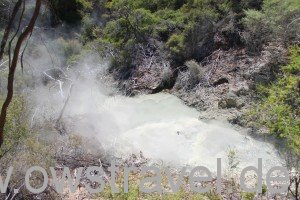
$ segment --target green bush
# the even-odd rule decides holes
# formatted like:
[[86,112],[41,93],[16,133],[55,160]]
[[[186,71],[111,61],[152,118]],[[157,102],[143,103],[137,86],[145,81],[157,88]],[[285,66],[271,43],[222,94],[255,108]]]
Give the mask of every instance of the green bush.
[[169,67],[165,67],[162,72],[162,82],[168,85],[171,83],[173,75],[173,70]]
[[203,70],[199,64],[195,61],[193,60],[189,60],[191,61],[187,61],[185,64],[188,69],[189,73],[189,83],[190,87],[193,87],[197,85],[203,79],[204,75],[205,75]]
[[104,31],[104,38],[105,38],[114,44],[118,47],[122,46],[130,40],[134,39],[137,42],[141,42],[145,41],[145,38],[153,33],[154,25],[158,23],[158,19],[149,11],[144,9],[139,9],[133,10],[124,8],[120,11],[118,19],[110,21],[107,24]]
[[[16,94],[8,110],[5,127],[4,128],[4,141],[3,145],[0,150],[0,158],[9,151],[12,151],[18,144],[23,142],[28,134],[29,130],[29,113],[27,109],[27,104],[25,98],[21,96],[16,96]],[[0,98],[0,105],[2,106],[3,102]]]
[[272,34],[272,30],[270,26],[269,27],[269,22],[266,17],[266,15],[262,12],[255,10],[249,10],[245,12],[245,13],[247,17],[243,19],[244,25],[245,25],[247,30],[243,35],[244,40],[247,48],[249,52],[255,53],[256,52],[260,52],[262,49],[263,45],[271,40],[270,35]]
[[[299,29],[300,31],[300,2],[296,0],[288,0],[284,1],[276,0],[264,0],[263,2],[262,11],[252,10],[246,10],[246,16],[243,21],[245,26],[246,30],[245,40],[250,51],[257,51],[261,50],[261,46],[267,42],[274,41],[279,41],[288,44],[298,43],[300,40]],[[250,49],[252,45],[254,48]]]
[[189,24],[188,25],[185,30],[184,33],[185,38],[184,39],[184,44],[185,58],[188,59],[194,59],[198,61],[200,61],[211,53],[214,49],[214,29],[213,20],[211,19],[207,16],[203,16],[196,21]]
[[290,64],[282,68],[283,74],[282,76],[278,78],[277,82],[269,86],[260,86],[260,91],[264,96],[260,104],[256,108],[250,116],[255,117],[251,119],[256,121],[270,129],[270,133],[282,139],[286,144],[288,149],[300,156],[300,47],[295,47],[290,49],[290,55],[291,59]]
[[173,34],[167,42],[167,45],[170,50],[170,51],[173,55],[175,57],[179,60],[183,59],[184,49],[184,38],[183,34]]
[[[30,112],[26,98],[20,95],[14,95],[13,100],[9,107],[7,115],[6,122],[4,129],[4,142],[0,150],[0,173],[3,175],[10,166],[14,166],[14,173],[13,173],[9,183],[9,188],[20,188],[24,181],[23,177],[24,177],[27,169],[33,166],[40,166],[48,170],[50,166],[54,166],[54,162],[53,155],[54,155],[52,146],[43,141],[39,138],[40,133],[37,132],[30,127],[31,120],[29,116],[29,112]],[[36,178],[36,179],[30,183],[34,187],[42,186],[40,181],[42,179],[39,173],[40,179]],[[21,189],[18,195],[18,198],[24,198],[24,196],[28,195],[28,191]],[[4,194],[0,194],[0,199],[5,199]],[[0,99],[0,103],[2,106],[2,99]]]

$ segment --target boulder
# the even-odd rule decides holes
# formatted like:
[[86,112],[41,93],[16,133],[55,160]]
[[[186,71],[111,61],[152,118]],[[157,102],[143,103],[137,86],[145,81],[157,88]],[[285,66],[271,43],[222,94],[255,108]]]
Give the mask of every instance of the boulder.
[[249,86],[247,84],[243,83],[242,82],[239,86],[235,87],[231,87],[230,90],[230,91],[240,97],[241,96],[245,96],[249,94],[250,90]]
[[245,106],[244,101],[243,103],[240,99],[239,101],[238,95],[237,97],[234,93],[230,92],[225,96],[227,97],[222,98],[219,102],[218,104],[219,108],[223,109],[236,108],[240,109],[241,108]]

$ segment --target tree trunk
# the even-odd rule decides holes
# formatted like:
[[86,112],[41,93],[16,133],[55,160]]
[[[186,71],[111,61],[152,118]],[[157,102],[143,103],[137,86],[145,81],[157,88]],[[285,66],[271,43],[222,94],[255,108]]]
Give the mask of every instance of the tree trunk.
[[6,121],[7,111],[8,107],[11,102],[13,97],[13,93],[14,77],[16,68],[18,63],[20,50],[22,46],[22,44],[33,30],[36,20],[39,14],[40,9],[42,0],[36,0],[36,3],[34,12],[27,27],[26,28],[21,34],[18,39],[17,43],[15,47],[12,62],[10,67],[9,65],[9,70],[7,86],[7,95],[1,110],[0,119],[0,147],[2,146],[4,138],[4,126]]
[[2,61],[5,49],[6,44],[9,36],[10,32],[11,29],[15,18],[21,5],[22,1],[23,0],[18,0],[18,1],[15,5],[11,16],[8,23],[7,27],[5,29],[3,37],[1,42],[0,53],[0,62]]

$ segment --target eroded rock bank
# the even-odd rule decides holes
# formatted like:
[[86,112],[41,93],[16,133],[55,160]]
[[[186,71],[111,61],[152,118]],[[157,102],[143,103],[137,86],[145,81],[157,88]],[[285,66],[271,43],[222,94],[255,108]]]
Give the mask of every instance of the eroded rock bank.
[[227,50],[220,49],[215,51],[209,56],[199,62],[192,60],[187,62],[182,66],[176,68],[172,67],[169,61],[162,57],[153,56],[152,59],[147,59],[140,63],[133,71],[131,76],[127,79],[119,82],[122,90],[126,95],[134,95],[146,93],[168,92],[180,98],[189,106],[194,107],[201,112],[200,120],[209,120],[214,119],[224,121],[228,121],[235,125],[244,127],[243,116],[249,107],[254,104],[257,96],[256,91],[256,87],[261,84],[268,84],[276,80],[277,73],[280,73],[280,68],[287,60],[287,50],[282,46],[274,43],[266,46],[260,55],[252,56],[248,54],[244,48],[234,48]]

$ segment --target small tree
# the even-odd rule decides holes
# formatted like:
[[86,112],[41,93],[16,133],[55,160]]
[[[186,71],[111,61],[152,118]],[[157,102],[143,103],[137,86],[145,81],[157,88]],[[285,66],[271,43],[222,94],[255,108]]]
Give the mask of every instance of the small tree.
[[[12,61],[9,65],[9,71],[7,85],[7,94],[4,103],[3,103],[0,115],[0,148],[3,143],[4,139],[4,128],[6,120],[8,108],[12,100],[14,91],[14,77],[17,65],[19,60],[19,56],[23,42],[25,41],[32,32],[36,21],[39,14],[42,1],[43,0],[36,0],[35,8],[31,18],[27,26],[18,38],[14,51]],[[5,48],[7,40],[9,36],[12,25],[15,19],[15,17],[20,7],[22,2],[26,0],[19,0],[16,4],[13,12],[6,29],[6,33],[3,38],[1,45],[1,50]],[[21,16],[19,23],[21,22],[22,18]]]

